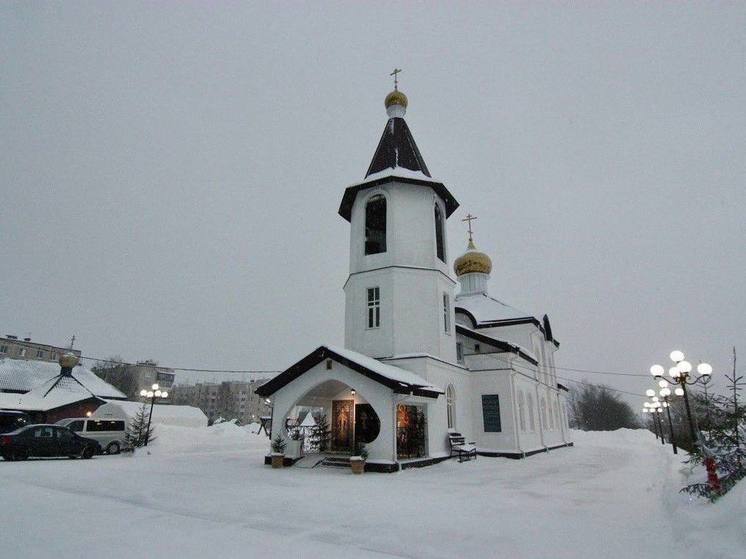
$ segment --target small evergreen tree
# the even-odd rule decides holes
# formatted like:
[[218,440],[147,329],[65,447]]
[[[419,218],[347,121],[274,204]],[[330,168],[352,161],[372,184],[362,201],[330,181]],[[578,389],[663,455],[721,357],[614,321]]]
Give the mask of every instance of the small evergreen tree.
[[154,432],[155,428],[152,424],[148,432],[148,427],[149,413],[147,409],[147,403],[143,402],[141,407],[132,419],[128,427],[125,432],[125,445],[132,449],[144,446],[146,439],[150,442],[155,440]]
[[309,437],[309,446],[312,451],[324,452],[328,447],[331,436],[331,431],[326,414],[322,414],[318,419],[316,427],[313,428]]
[[699,442],[687,462],[693,464],[704,464],[712,458],[719,478],[719,488],[710,483],[697,483],[686,486],[680,491],[715,500],[728,491],[740,480],[746,477],[746,446],[744,442],[746,434],[746,410],[741,404],[739,392],[744,384],[742,376],[737,376],[735,365],[735,347],[733,372],[731,376],[726,375],[730,396],[715,395],[709,398],[709,404],[712,408],[708,430],[701,433]]

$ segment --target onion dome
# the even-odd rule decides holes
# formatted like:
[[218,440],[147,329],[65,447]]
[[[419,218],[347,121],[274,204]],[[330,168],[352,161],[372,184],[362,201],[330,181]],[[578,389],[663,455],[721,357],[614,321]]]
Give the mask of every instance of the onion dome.
[[467,251],[461,256],[454,261],[454,271],[458,277],[466,274],[473,273],[480,273],[490,275],[492,268],[492,263],[490,257],[485,253],[478,251],[472,239],[470,239],[468,244]]
[[385,105],[389,118],[402,117],[405,115],[408,104],[408,100],[405,94],[397,89],[395,89],[386,96],[385,101]]

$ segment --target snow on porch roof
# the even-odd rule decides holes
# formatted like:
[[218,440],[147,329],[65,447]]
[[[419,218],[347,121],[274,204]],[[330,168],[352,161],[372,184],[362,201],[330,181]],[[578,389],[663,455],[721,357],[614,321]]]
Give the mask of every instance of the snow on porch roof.
[[329,345],[321,346],[274,378],[257,389],[256,393],[263,397],[270,396],[278,390],[288,384],[325,359],[331,359],[365,376],[390,388],[397,393],[404,393],[436,398],[445,392],[441,389],[433,386],[419,376],[409,371],[390,365],[382,363],[377,360],[354,351]]

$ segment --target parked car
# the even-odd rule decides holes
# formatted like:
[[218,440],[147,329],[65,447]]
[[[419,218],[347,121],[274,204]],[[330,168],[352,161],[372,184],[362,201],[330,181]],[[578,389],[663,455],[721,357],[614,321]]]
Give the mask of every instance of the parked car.
[[12,432],[0,435],[0,454],[6,461],[24,460],[30,457],[52,457],[67,456],[71,458],[81,457],[88,459],[101,450],[98,442],[78,435],[63,426],[38,424],[25,426]]
[[126,421],[122,419],[71,418],[67,418],[59,421],[55,424],[67,427],[74,432],[81,436],[97,441],[107,454],[118,454],[125,446]]
[[0,433],[4,433],[14,431],[26,425],[30,422],[28,414],[20,411],[4,410],[0,410]]

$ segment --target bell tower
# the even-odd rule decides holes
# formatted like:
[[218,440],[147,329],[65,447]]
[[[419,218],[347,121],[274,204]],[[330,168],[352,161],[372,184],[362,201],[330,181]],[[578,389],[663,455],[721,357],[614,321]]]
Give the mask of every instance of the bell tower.
[[350,222],[349,276],[345,284],[345,347],[375,358],[384,358],[404,354],[423,353],[451,362],[456,362],[456,341],[454,317],[454,281],[449,274],[446,235],[446,220],[459,205],[443,183],[432,178],[404,118],[408,105],[407,95],[398,90],[398,81],[393,91],[386,96],[385,103],[388,119],[364,180],[346,188],[339,210],[340,215]]

